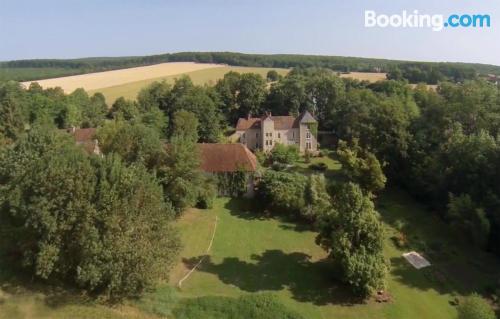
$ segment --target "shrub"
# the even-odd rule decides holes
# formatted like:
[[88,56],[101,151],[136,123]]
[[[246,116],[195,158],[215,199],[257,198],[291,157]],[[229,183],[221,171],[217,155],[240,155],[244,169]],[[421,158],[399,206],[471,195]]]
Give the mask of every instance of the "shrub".
[[199,190],[198,195],[197,204],[196,206],[201,209],[211,209],[213,206],[214,201],[217,195],[217,188],[214,180],[210,178],[207,178],[203,181],[202,186]]
[[256,150],[255,153],[255,155],[257,159],[259,164],[263,166],[267,165],[269,161],[269,154],[260,150]]
[[302,175],[293,173],[279,172],[269,170],[263,175],[259,185],[257,194],[261,199],[263,204],[279,211],[279,212],[298,215],[305,206],[305,191],[307,183],[307,178]]
[[301,315],[290,310],[272,295],[266,294],[252,294],[235,298],[216,296],[211,296],[201,297],[184,300],[172,311],[176,319],[197,319],[201,318],[206,319],[303,319]]
[[281,144],[276,144],[272,150],[270,154],[270,157],[273,163],[292,164],[300,159],[299,149],[296,145],[292,145],[288,146]]
[[477,294],[473,294],[470,296],[465,298],[463,302],[459,305],[458,310],[458,319],[494,319],[496,318],[495,314],[493,310],[486,300]]
[[298,216],[308,221],[314,221],[317,215],[323,213],[329,209],[331,200],[327,190],[326,182],[323,175],[314,174],[307,177],[301,174],[282,172],[270,171],[265,173],[260,181],[257,194],[260,199],[262,204],[281,213],[289,215]]
[[266,77],[268,82],[273,82],[278,80],[279,79],[279,75],[276,70],[269,70]]
[[326,171],[328,168],[327,164],[323,162],[318,162],[320,163],[314,163],[309,165],[309,168],[313,170],[320,171]]

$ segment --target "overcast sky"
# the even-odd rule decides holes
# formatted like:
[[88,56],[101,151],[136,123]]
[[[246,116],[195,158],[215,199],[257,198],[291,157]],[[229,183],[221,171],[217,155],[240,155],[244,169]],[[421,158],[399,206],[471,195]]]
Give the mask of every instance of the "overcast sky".
[[[179,1],[157,0],[0,0],[0,60],[35,58],[71,58],[76,57],[142,55],[184,51],[232,51],[252,53],[294,53],[351,56],[430,61],[455,61],[488,63],[500,65],[500,0],[397,0],[369,0],[347,1],[325,0],[189,0]],[[489,14],[491,18],[491,28],[456,28],[435,32],[430,29],[386,28],[364,28],[364,10],[373,10],[379,13],[392,14],[415,10],[430,14]]]

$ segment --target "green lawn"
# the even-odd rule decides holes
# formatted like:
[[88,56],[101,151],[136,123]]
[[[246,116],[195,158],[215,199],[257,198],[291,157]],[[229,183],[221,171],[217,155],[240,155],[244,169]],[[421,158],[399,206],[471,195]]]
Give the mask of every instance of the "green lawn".
[[107,103],[110,105],[118,98],[122,96],[128,99],[136,99],[138,93],[141,89],[154,82],[165,80],[170,83],[173,83],[175,79],[185,75],[189,75],[194,84],[200,85],[207,84],[211,85],[215,84],[217,80],[222,78],[227,73],[231,71],[242,73],[256,73],[261,75],[265,78],[269,70],[276,70],[280,75],[285,75],[290,71],[287,69],[254,67],[241,67],[225,66],[227,67],[214,68],[190,72],[158,78],[154,78],[140,81],[132,82],[121,85],[111,87],[103,88],[97,90],[89,91],[89,93],[102,92],[106,98]]
[[[455,243],[447,232],[447,227],[438,219],[434,218],[405,193],[391,190],[379,199],[379,210],[387,227],[386,255],[391,262],[391,271],[388,282],[393,301],[387,304],[379,304],[372,301],[360,303],[352,298],[347,288],[336,281],[330,264],[323,259],[327,256],[314,242],[315,233],[306,227],[272,218],[262,218],[248,210],[249,203],[244,200],[218,199],[213,210],[197,212],[202,220],[220,218],[211,256],[202,265],[184,284],[180,294],[181,299],[211,295],[229,296],[234,297],[249,293],[266,292],[274,293],[291,309],[300,313],[306,318],[456,318],[456,309],[448,303],[455,297],[475,291],[483,291],[484,287],[498,276],[500,265],[494,257],[473,251]],[[401,257],[402,252],[424,249],[433,264],[429,269],[415,270]],[[409,225],[405,232],[410,238],[411,247],[401,250],[397,249],[390,238],[398,231],[394,226],[399,221]],[[200,259],[199,247],[192,252],[187,247],[183,253],[184,264],[191,265]],[[200,230],[197,226],[192,228],[184,227],[184,240],[198,237]],[[207,223],[205,233],[210,233],[213,223]],[[194,227],[198,223],[195,218],[190,217]]]

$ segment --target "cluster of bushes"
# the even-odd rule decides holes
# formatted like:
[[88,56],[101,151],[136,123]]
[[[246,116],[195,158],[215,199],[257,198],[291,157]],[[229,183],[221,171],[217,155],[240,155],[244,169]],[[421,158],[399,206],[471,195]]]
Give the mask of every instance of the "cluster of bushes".
[[329,196],[326,189],[327,188],[325,179],[323,175],[316,175],[306,176],[296,173],[291,173],[268,170],[263,175],[258,185],[257,195],[261,201],[260,203],[270,210],[293,217],[297,217],[314,222],[316,216],[320,214],[322,210],[327,209],[329,202]]
[[288,165],[293,164],[299,160],[300,158],[299,148],[295,145],[291,145],[287,146],[279,143],[274,146],[269,155],[269,161],[274,164],[276,163]]
[[[267,170],[263,175],[258,186],[257,196],[264,207],[280,214],[312,222],[314,226],[319,232],[316,240],[329,254],[331,258],[338,266],[340,270],[339,279],[350,285],[354,293],[363,297],[368,297],[376,291],[384,288],[389,265],[383,254],[384,229],[371,199],[371,193],[356,184],[350,182],[334,185],[328,189],[323,174],[306,175],[271,170]],[[369,174],[366,170],[362,174]]]
[[487,301],[477,294],[472,294],[464,299],[458,306],[458,319],[496,319],[495,312]]

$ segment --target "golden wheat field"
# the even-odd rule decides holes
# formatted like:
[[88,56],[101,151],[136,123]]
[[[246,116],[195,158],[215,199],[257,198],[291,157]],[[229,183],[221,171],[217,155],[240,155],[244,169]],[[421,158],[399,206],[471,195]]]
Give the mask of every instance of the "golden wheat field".
[[341,79],[342,78],[351,78],[356,79],[361,81],[378,82],[376,81],[386,80],[386,73],[365,72],[351,72],[349,73],[344,73],[340,74]]
[[[127,83],[149,79],[162,77],[190,72],[213,68],[221,68],[225,65],[215,64],[206,64],[190,62],[173,62],[169,63],[164,63],[153,65],[123,69],[69,76],[35,81],[39,83],[43,88],[54,87],[61,87],[67,94],[78,88],[83,88],[88,91],[96,90],[107,87],[122,85]],[[28,86],[33,81],[23,82],[23,85]]]
[[280,75],[285,75],[290,71],[287,69],[267,68],[261,67],[246,67],[224,66],[213,68],[208,68],[195,71],[180,73],[176,74],[150,78],[98,89],[94,90],[90,90],[90,94],[98,92],[103,93],[109,106],[118,98],[123,96],[128,99],[135,99],[140,90],[145,87],[156,81],[165,81],[171,84],[178,78],[185,75],[190,77],[194,84],[199,85],[205,85],[203,84],[213,85],[227,73],[231,71],[242,73],[255,73],[259,74],[265,78],[269,70],[276,70]]

